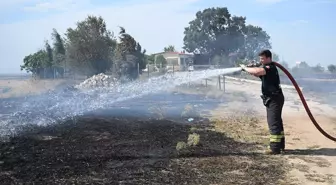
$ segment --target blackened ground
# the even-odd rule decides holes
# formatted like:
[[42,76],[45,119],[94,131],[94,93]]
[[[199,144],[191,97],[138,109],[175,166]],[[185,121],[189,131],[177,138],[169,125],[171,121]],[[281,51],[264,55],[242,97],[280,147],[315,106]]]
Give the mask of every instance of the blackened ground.
[[[213,131],[212,124],[205,120],[199,122],[187,123],[165,120],[158,120],[127,118],[119,118],[99,115],[83,117],[50,127],[37,129],[12,139],[8,142],[1,143],[0,150],[0,185],[15,184],[114,184],[241,184],[278,184],[278,180],[282,178],[285,173],[282,161],[277,157],[269,157],[251,152],[258,145],[238,142],[228,137],[224,133]],[[180,151],[176,151],[176,144],[181,141],[186,141],[189,134],[195,132],[200,134],[200,145]]]
[[[181,115],[189,102],[198,111],[203,111],[216,107],[221,100],[203,97],[199,95],[190,95],[178,93],[166,93],[147,96],[116,104],[108,110],[100,110],[63,123],[45,128],[29,128],[18,136],[0,144],[0,184],[39,184],[43,185],[62,184],[109,184],[190,184],[194,185],[221,184],[261,184],[278,184],[285,175],[284,162],[278,157],[265,156],[252,152],[261,145],[259,144],[239,142],[227,136],[229,131],[242,131],[242,126],[249,121],[245,119],[240,122],[233,120],[225,120],[219,123],[224,132],[216,129],[218,122],[211,123],[205,119],[189,116],[181,120]],[[200,145],[195,147],[189,147],[180,151],[176,150],[177,143],[182,141],[186,142],[190,133],[198,133],[200,137]],[[149,111],[153,106],[156,111],[166,114],[162,116],[171,120],[160,120],[150,119],[154,113]],[[9,104],[14,110],[22,100],[17,99],[7,100],[0,101]],[[246,127],[247,131],[260,129],[253,126]],[[189,117],[195,118],[190,123]],[[239,130],[234,126],[239,124]],[[222,128],[231,128],[226,130]]]

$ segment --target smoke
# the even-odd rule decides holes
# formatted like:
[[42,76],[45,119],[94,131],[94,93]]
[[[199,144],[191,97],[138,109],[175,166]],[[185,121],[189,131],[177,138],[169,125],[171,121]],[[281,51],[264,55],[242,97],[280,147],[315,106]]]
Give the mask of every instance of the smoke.
[[[324,103],[334,106],[336,105],[336,74],[331,73],[328,71],[320,69],[317,69],[317,67],[312,67],[304,62],[292,68],[286,68],[292,75],[295,79],[298,84],[303,90],[304,95],[312,96],[316,97]],[[280,72],[281,82],[284,84],[292,84],[288,78],[284,73]]]

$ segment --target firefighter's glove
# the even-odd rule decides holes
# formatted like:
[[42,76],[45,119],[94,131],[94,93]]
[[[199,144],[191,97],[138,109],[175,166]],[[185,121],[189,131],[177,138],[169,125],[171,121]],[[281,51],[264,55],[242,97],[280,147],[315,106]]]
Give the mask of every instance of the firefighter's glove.
[[245,66],[247,67],[254,67],[255,65],[255,63],[250,63]]
[[242,70],[242,71],[246,71],[245,68],[246,70],[246,66],[244,64],[240,64],[240,66]]

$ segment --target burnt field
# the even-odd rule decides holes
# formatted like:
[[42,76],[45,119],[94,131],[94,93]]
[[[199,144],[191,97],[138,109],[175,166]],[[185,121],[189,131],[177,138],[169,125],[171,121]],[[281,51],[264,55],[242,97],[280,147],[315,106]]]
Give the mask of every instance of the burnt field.
[[75,123],[70,121],[63,124],[34,131],[12,139],[8,142],[1,143],[1,168],[0,184],[274,184],[285,175],[281,158],[263,156],[254,152],[259,147],[258,143],[248,143],[235,141],[224,133],[210,129],[213,123],[203,120],[189,123],[165,120],[141,120],[134,118],[120,118],[99,116],[79,117]]
[[[142,184],[280,184],[285,175],[286,168],[285,161],[278,157],[265,156],[256,151],[263,148],[265,133],[260,132],[261,128],[257,128],[258,119],[252,116],[235,112],[235,116],[215,121],[203,117],[209,110],[216,107],[220,101],[215,99],[206,99],[200,96],[174,93],[169,95],[153,95],[136,100],[128,101],[105,110],[96,111],[64,122],[46,127],[32,127],[7,141],[1,142],[0,151],[0,184]],[[252,134],[254,139],[249,139]]]

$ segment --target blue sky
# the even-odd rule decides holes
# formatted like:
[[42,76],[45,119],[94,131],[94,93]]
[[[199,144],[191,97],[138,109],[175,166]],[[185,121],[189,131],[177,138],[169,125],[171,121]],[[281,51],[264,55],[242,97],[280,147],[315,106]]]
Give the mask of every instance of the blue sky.
[[102,16],[106,20],[108,28],[113,31],[118,32],[118,26],[124,26],[128,32],[136,38],[149,53],[160,52],[166,45],[175,45],[176,49],[181,49],[183,45],[183,30],[194,17],[196,12],[205,8],[216,6],[226,6],[233,15],[246,16],[248,23],[260,26],[266,30],[271,36],[273,51],[277,53],[292,66],[296,61],[303,60],[312,65],[320,63],[325,66],[332,63],[336,64],[334,57],[334,43],[336,43],[336,27],[334,23],[336,19],[336,6],[336,0],[241,0],[237,1],[229,0],[125,0],[116,0],[110,1],[102,0],[13,0],[0,2],[0,73],[16,73],[21,71],[19,67],[25,56],[43,47],[43,41],[50,38],[52,28],[56,28],[62,34],[69,27],[74,27],[76,22],[84,19],[88,14]]

